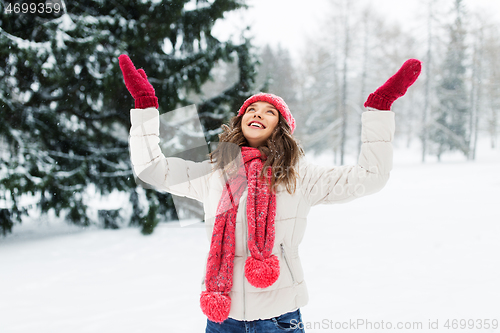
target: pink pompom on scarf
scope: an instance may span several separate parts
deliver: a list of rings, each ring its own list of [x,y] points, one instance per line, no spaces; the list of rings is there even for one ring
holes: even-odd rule
[[[218,206],[207,263],[205,280],[206,290],[200,295],[200,303],[202,311],[211,321],[220,323],[228,318],[232,301],[229,296],[232,286],[235,250],[235,227],[239,201],[247,185],[248,187],[247,210],[248,232],[248,247],[251,254],[245,262],[245,275],[249,283],[258,288],[265,288],[270,286],[278,279],[280,272],[278,258],[271,253],[274,245],[275,233],[276,195],[269,190],[268,185],[271,181],[272,171],[269,167],[267,171],[267,181],[258,178],[266,159],[258,149],[250,147],[242,147],[241,152],[245,168],[239,168],[237,175],[229,179],[226,183]]]

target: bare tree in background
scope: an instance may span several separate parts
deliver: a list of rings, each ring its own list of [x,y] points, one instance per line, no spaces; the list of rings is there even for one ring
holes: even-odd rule
[[[500,29],[497,23],[489,21],[484,29],[484,40],[482,56],[484,63],[483,71],[481,81],[484,86],[483,101],[481,105],[481,113],[479,114],[480,122],[483,121],[484,127],[490,138],[490,144],[493,149],[497,147],[498,136],[499,132],[500,110],[500,56]]]
[[[482,94],[483,88],[482,77],[484,57],[483,55],[484,33],[484,26],[478,21],[476,21],[477,27],[472,31],[474,41],[473,50],[471,83],[470,96],[470,106],[468,139],[470,149],[467,158],[471,160],[475,160],[476,153],[479,127],[478,129],[481,106],[483,101]]]

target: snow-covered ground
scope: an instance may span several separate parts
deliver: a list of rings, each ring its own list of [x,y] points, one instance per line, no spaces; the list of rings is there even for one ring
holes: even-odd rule
[[[492,324],[494,319],[500,322],[500,150],[493,151],[485,145],[478,151],[478,162],[468,162],[458,155],[447,155],[440,164],[431,159],[424,165],[419,162],[418,152],[396,148],[394,169],[388,184],[380,193],[343,205],[313,207],[309,216],[308,229],[300,250],[310,295],[309,304],[301,309],[307,332],[362,331],[439,332],[450,331],[473,332],[500,332],[500,329],[478,329],[479,322]],[[105,332],[109,333],[156,332],[194,333],[204,331],[206,319],[199,308],[198,302],[205,256],[209,245],[201,223],[182,227],[177,223],[161,224],[151,236],[142,236],[138,229],[128,228],[119,230],[81,229],[64,225],[50,219],[16,226],[13,234],[0,239],[0,332],[72,333]],[[474,320],[474,329],[445,328],[447,320]],[[395,330],[397,323],[422,323],[421,328]],[[325,164],[332,157],[322,156],[316,162]]]

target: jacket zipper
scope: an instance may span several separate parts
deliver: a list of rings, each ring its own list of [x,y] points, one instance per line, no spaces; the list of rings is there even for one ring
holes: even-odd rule
[[[292,280],[293,284],[295,284],[295,279],[292,271],[287,258],[283,243],[280,244],[283,259],[284,259],[290,273]]]

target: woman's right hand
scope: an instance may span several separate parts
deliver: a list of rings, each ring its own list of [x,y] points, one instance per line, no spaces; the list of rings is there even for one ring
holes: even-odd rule
[[[135,101],[135,109],[143,109],[151,107],[159,108],[158,100],[155,94],[155,90],[148,80],[146,74],[143,69],[137,70],[131,60],[127,55],[123,54],[118,57],[119,61],[119,64],[123,74],[125,84]]]

